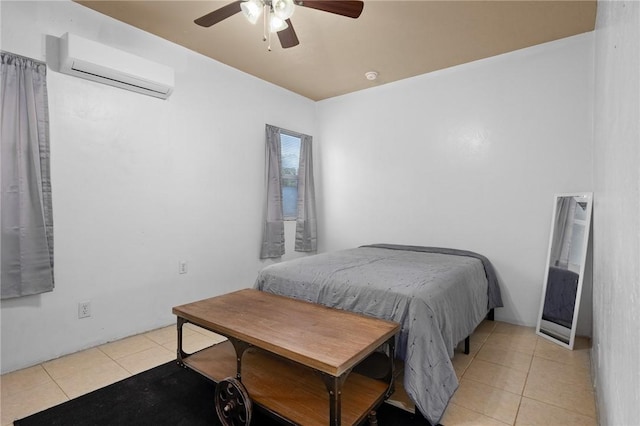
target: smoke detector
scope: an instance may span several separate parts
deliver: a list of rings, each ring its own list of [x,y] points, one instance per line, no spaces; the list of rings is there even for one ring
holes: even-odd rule
[[[378,72],[372,71],[368,71],[370,72],[366,72],[365,75],[366,78],[371,81],[376,80],[378,76]]]

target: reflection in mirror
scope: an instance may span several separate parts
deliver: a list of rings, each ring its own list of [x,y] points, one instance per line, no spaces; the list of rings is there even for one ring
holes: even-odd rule
[[[536,333],[567,348],[572,349],[574,344],[587,249],[589,238],[592,202],[592,194],[588,193],[556,195],[553,216],[543,292]]]

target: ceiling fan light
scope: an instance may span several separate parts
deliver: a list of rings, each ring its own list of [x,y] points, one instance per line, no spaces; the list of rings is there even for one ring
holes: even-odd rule
[[[280,18],[273,12],[270,13],[269,26],[269,30],[271,33],[275,33],[284,30],[288,28],[288,24],[284,20]]]
[[[294,1],[292,0],[272,0],[272,7],[274,12],[277,17],[284,21],[292,16],[294,12],[295,8]]]
[[[262,8],[263,6],[261,0],[248,0],[241,3],[241,9],[243,14],[248,21],[252,24],[256,24],[256,23],[262,12]]]

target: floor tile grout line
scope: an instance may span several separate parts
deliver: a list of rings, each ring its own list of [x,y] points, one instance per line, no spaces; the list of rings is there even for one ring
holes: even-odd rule
[[[510,425],[514,425],[517,419],[517,415],[519,410],[520,404],[523,397],[522,395],[515,394],[515,393],[486,384],[473,379],[468,378],[464,380],[477,383],[483,385],[491,387],[491,388],[506,392],[518,397],[519,397],[518,410],[516,410],[516,414],[513,421]],[[485,413],[483,413],[474,409],[467,407],[463,405],[453,403],[456,405],[459,405],[464,408],[470,411],[474,412],[483,416],[488,417],[501,423],[509,424],[502,420]]]
[[[518,393],[505,389],[494,386],[490,384],[485,383],[472,378],[465,378],[465,381],[471,381],[478,384],[485,386],[487,386],[493,389],[509,393],[510,394],[515,396],[522,397],[523,395],[522,393]]]
[[[49,378],[62,393],[66,399],[65,403],[72,399],[64,390],[60,385],[51,375],[44,366],[44,363],[40,363],[33,366],[32,367],[38,366],[42,368],[42,369]],[[24,415],[24,417],[34,414],[41,411],[47,408],[39,407],[34,411]],[[35,388],[31,388],[23,390],[26,391],[32,390]],[[10,422],[9,426],[13,425],[14,421]],[[41,384],[37,387],[42,386]],[[29,368],[31,367],[26,367]],[[6,373],[9,374],[11,373]]]
[[[117,359],[121,359],[131,355],[137,354],[149,349],[150,348],[143,348],[126,354],[117,358],[110,355],[102,349],[103,346],[118,342],[134,337],[141,337],[147,340],[153,345],[162,347],[162,345],[145,335],[147,333],[143,333],[131,336],[130,336],[110,342],[97,346],[99,350],[112,360],[119,364]]]
[[[532,396],[525,396],[523,393],[522,397],[539,403],[566,411],[582,416],[591,418],[596,419],[596,417],[590,415],[583,412],[581,412],[565,406],[558,405],[552,402],[543,401],[536,398]],[[596,413],[597,415],[597,410]]]
[[[125,357],[115,358],[111,356],[99,347],[104,345],[98,345],[93,347],[103,354],[112,362],[116,365],[121,368],[127,373],[127,377],[131,377],[136,374],[131,371],[117,360]],[[60,383],[51,375],[49,371],[45,368],[44,363],[41,363],[40,366],[44,369],[46,373],[56,385],[63,393],[68,400],[74,399],[65,392]],[[148,340],[158,347],[163,347],[151,339],[150,339],[145,336]],[[140,350],[127,355],[126,356],[143,352],[145,350]],[[91,392],[92,391],[87,391],[78,396],[78,397]],[[126,339],[126,338],[125,338],[114,341],[115,342]],[[65,358],[64,357],[58,358],[59,359]],[[108,344],[113,342],[108,342]],[[74,354],[69,354],[68,356]],[[64,377],[59,378],[63,379]]]
[[[116,359],[115,359],[112,357],[107,353],[103,350],[102,350],[100,346],[103,346],[101,345],[96,347],[96,348],[106,356],[113,361],[117,363]],[[109,342],[105,344],[113,343],[114,342]]]
[[[535,354],[535,350],[529,367],[529,371],[527,374],[527,378],[525,381],[525,385],[523,391],[522,398],[527,398],[536,402],[558,408],[577,414],[583,416],[593,418],[595,419],[595,417],[589,415],[570,408],[565,407],[552,403],[540,400],[534,397],[530,396],[525,396],[524,394],[526,387],[526,383],[528,380],[531,368],[533,364],[534,358],[540,358],[549,361],[564,365],[564,363],[558,362]],[[536,343],[535,349],[537,349],[539,340]]]
[[[67,401],[71,400],[72,398],[66,393],[62,387],[58,382],[47,370],[44,366],[44,363],[40,363],[41,366],[45,372],[49,377],[55,384],[65,396],[67,399]]]
[[[510,423],[514,426],[517,424],[518,417],[524,396],[526,386],[535,354],[535,350],[537,346],[537,339],[536,344],[532,353],[530,354],[510,348],[509,347],[509,351],[521,353],[530,356],[528,366],[524,383],[521,390],[519,394],[513,393],[512,391],[511,393],[518,396],[519,398],[517,409],[512,423]],[[501,364],[493,363],[495,365],[498,365],[502,367],[508,368],[515,371],[522,371]],[[492,334],[494,334],[496,327],[494,327],[493,331],[488,335],[486,342]],[[504,389],[496,388],[507,392],[511,392],[510,391]],[[492,363],[491,361],[481,360],[482,361],[488,362]],[[509,333],[498,333],[499,334],[511,334]],[[469,380],[474,380],[472,379],[466,379]],[[487,386],[494,387],[489,385]],[[499,421],[499,419],[495,419]]]
[[[130,375],[130,377],[143,371],[141,371],[137,372],[132,371],[125,365],[120,361],[130,356],[137,355],[152,349],[156,349],[165,350],[172,353],[172,351],[163,345],[145,335],[149,332],[140,334],[142,336],[150,342],[151,342],[152,346],[128,354],[120,357],[116,359],[112,358],[114,361]],[[165,326],[160,329],[166,328]],[[151,367],[145,370],[155,367]]]
[[[587,417],[592,419],[597,420],[597,417],[592,416],[583,412],[581,412],[549,402],[542,401],[531,396],[527,396],[523,395],[522,398],[526,398],[532,401],[548,406],[569,412],[573,414],[578,415],[583,417]]]
[[[504,389],[497,388],[491,385],[486,384],[470,378],[464,379],[467,380],[491,387],[498,390],[505,391],[520,397],[520,400],[518,404],[518,409],[511,425],[515,425],[516,420],[522,398],[522,396],[506,390]],[[495,330],[495,325],[493,329],[488,335],[486,340],[482,343],[465,369],[459,380],[462,380],[467,372],[473,361],[475,361],[477,355],[488,340],[488,338]],[[488,417],[501,423],[506,423],[501,420],[494,417],[467,407],[460,406],[468,410],[484,416]]]
[[[462,408],[485,417],[487,417],[502,424],[510,424],[501,420],[473,409],[464,406],[453,402],[452,403],[451,401],[447,408],[449,407],[449,405],[454,405]],[[449,426],[447,425],[441,425],[444,426]],[[513,426],[513,422],[511,425]]]
[[[523,397],[521,394],[520,396],[518,404],[518,405],[514,419],[512,423],[512,425],[514,425],[515,426],[518,420],[518,417],[522,403]]]
[[[537,348],[537,340],[536,342],[536,347],[534,347],[534,353],[532,354],[526,374],[525,380],[523,385],[517,410],[516,411],[516,415],[514,419],[513,425],[515,426],[517,424],[518,418],[524,397],[526,397],[524,395],[527,384],[531,370],[531,367],[533,363],[533,359],[535,355],[535,348]]]
[[[112,357],[108,354],[101,350],[99,346],[95,347],[106,355],[109,359],[126,372],[128,376],[125,378],[129,378],[137,374],[130,370],[116,359]],[[67,398],[69,400],[73,399],[63,390],[61,386],[54,378],[49,375],[59,388],[60,388]],[[76,398],[89,393],[97,389],[84,392],[76,397]],[[144,350],[138,351],[128,355],[137,354],[143,352]],[[152,341],[156,346],[162,347],[156,343]],[[120,359],[124,358],[124,356],[119,358]],[[153,368],[152,366],[148,369]]]
[[[506,365],[490,360],[479,358],[478,357],[478,361],[484,362],[501,367],[518,372],[526,373],[528,375],[529,370],[531,365],[531,360],[529,361],[529,365],[526,371],[522,370]],[[531,356],[531,359],[533,359],[533,356]],[[475,358],[475,356],[473,360],[477,359]]]

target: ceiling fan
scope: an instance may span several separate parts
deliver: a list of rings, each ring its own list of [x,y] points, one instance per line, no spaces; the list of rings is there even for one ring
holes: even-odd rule
[[[267,41],[267,35],[273,33],[277,33],[282,48],[290,48],[300,44],[290,19],[297,5],[352,18],[358,18],[363,10],[364,1],[348,0],[237,0],[199,18],[194,21],[198,26],[209,27],[241,11],[252,24],[256,23],[262,13],[264,25],[264,34],[263,41]],[[271,50],[270,43],[268,49]]]

